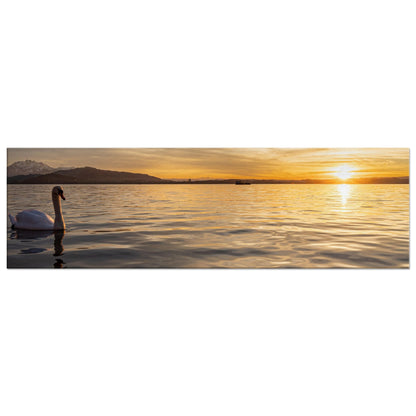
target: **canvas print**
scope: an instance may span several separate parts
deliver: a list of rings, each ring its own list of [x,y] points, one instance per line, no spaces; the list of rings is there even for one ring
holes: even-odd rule
[[[401,148],[100,148],[9,148],[8,152],[7,183],[7,260],[9,268],[318,268],[409,268],[409,149]]]

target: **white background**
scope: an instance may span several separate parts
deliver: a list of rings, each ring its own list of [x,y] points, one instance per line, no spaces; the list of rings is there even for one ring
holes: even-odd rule
[[[86,0],[66,2],[40,1],[3,2],[0,16],[1,62],[0,122],[6,168],[6,147],[377,147],[409,147],[415,136],[416,93],[415,36],[415,7],[413,1],[99,1]],[[7,270],[0,279],[0,414],[5,415],[387,415],[414,415],[416,411],[415,281],[408,270],[302,270],[229,270],[27,271]],[[6,270],[6,239],[3,239],[2,271]],[[2,181],[2,196],[6,196],[6,184]],[[2,212],[6,226],[6,200]]]

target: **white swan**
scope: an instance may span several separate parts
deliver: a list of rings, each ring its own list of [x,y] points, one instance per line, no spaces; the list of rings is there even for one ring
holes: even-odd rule
[[[55,186],[52,190],[52,200],[55,212],[55,221],[47,214],[37,210],[26,210],[19,213],[14,217],[9,214],[9,218],[13,228],[31,230],[65,230],[65,224],[62,213],[60,197],[65,200],[62,187],[60,186]]]

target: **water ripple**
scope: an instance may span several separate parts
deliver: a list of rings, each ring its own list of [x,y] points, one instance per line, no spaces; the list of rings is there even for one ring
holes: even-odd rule
[[[63,211],[68,228],[64,235],[56,235],[52,232],[30,234],[8,229],[8,267],[119,267],[248,268],[317,268],[340,267],[398,268],[409,267],[409,185],[352,185],[347,188],[334,185],[255,185],[242,189],[233,185],[95,185],[65,185],[67,199],[63,204]],[[29,208],[37,208],[53,216],[49,185],[8,185],[8,210],[12,213]]]

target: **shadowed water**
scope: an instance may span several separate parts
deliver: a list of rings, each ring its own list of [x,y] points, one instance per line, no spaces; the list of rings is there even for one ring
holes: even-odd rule
[[[63,232],[30,232],[8,228],[8,267],[57,267],[80,268],[86,267],[203,268],[219,267],[232,268],[351,268],[401,268],[409,266],[409,185],[256,185],[246,186],[224,185],[64,185],[66,199],[62,204],[67,230]],[[52,185],[8,185],[8,211],[14,215],[24,209],[37,209],[54,216],[50,197]]]

